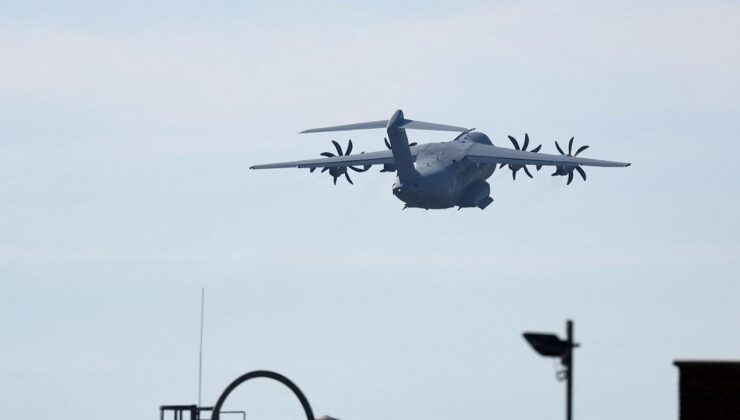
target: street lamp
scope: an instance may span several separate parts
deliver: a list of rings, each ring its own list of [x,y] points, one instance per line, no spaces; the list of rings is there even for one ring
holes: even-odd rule
[[[557,380],[566,380],[566,420],[572,420],[573,371],[573,349],[579,345],[574,342],[573,323],[570,319],[566,321],[566,340],[562,340],[554,334],[548,333],[537,333],[527,332],[523,333],[524,338],[533,348],[537,353],[545,357],[559,357],[565,370],[558,373]]]

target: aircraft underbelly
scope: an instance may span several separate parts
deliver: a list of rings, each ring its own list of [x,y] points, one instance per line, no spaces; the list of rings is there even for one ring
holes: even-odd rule
[[[416,168],[418,175],[412,182],[401,183],[398,179],[394,185],[394,193],[400,200],[405,202],[410,207],[415,207],[431,209],[441,209],[454,207],[459,205],[461,198],[472,184],[484,180],[490,176],[493,171],[490,167],[485,168],[467,161],[436,161],[423,160],[417,162]]]

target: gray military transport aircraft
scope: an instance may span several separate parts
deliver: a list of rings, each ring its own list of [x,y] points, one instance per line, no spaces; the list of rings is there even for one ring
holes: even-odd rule
[[[383,165],[381,172],[398,172],[392,190],[394,195],[406,204],[403,208],[443,209],[452,207],[485,209],[493,200],[490,196],[490,186],[486,181],[498,166],[502,168],[508,166],[514,179],[521,168],[531,178],[527,165],[535,166],[538,171],[543,166],[555,166],[554,176],[567,176],[567,185],[572,182],[576,170],[585,182],[587,176],[582,166],[617,167],[628,167],[630,163],[599,160],[577,157],[590,146],[582,146],[573,153],[573,137],[569,142],[567,155],[556,141],[555,145],[560,155],[538,153],[542,145],[528,151],[529,138],[526,134],[521,149],[515,137],[508,136],[515,149],[509,149],[495,146],[485,134],[461,127],[405,119],[402,110],[397,110],[389,120],[383,120],[305,130],[300,133],[312,133],[384,128],[389,136],[385,141],[388,150],[351,155],[353,145],[350,139],[345,151],[332,139],[337,155],[330,152],[321,153],[322,158],[251,166],[252,169],[293,168],[308,168],[312,173],[317,168],[323,168],[321,172],[329,172],[335,183],[342,174],[353,185],[347,169],[357,172],[366,172],[373,165]],[[407,129],[460,132],[453,140],[448,142],[423,144],[409,143],[406,133]]]

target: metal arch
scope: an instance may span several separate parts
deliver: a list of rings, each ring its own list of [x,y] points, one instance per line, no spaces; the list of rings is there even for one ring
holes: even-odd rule
[[[249,372],[243,375],[232,382],[222,393],[213,409],[211,420],[220,420],[221,408],[227,398],[233,390],[243,383],[251,379],[258,378],[268,378],[279,382],[288,387],[296,396],[299,400],[305,412],[307,420],[315,420],[312,409],[307,399],[301,390],[290,380],[286,377],[275,372],[263,370]]]

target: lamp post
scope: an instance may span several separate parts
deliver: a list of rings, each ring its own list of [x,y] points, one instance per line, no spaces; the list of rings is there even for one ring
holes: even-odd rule
[[[574,340],[573,321],[567,319],[566,326],[566,340],[562,340],[554,334],[548,333],[537,333],[527,332],[523,333],[524,337],[537,353],[545,357],[556,357],[560,358],[564,370],[558,373],[558,380],[565,380],[566,384],[566,420],[572,420],[573,376],[573,349],[579,346]]]

